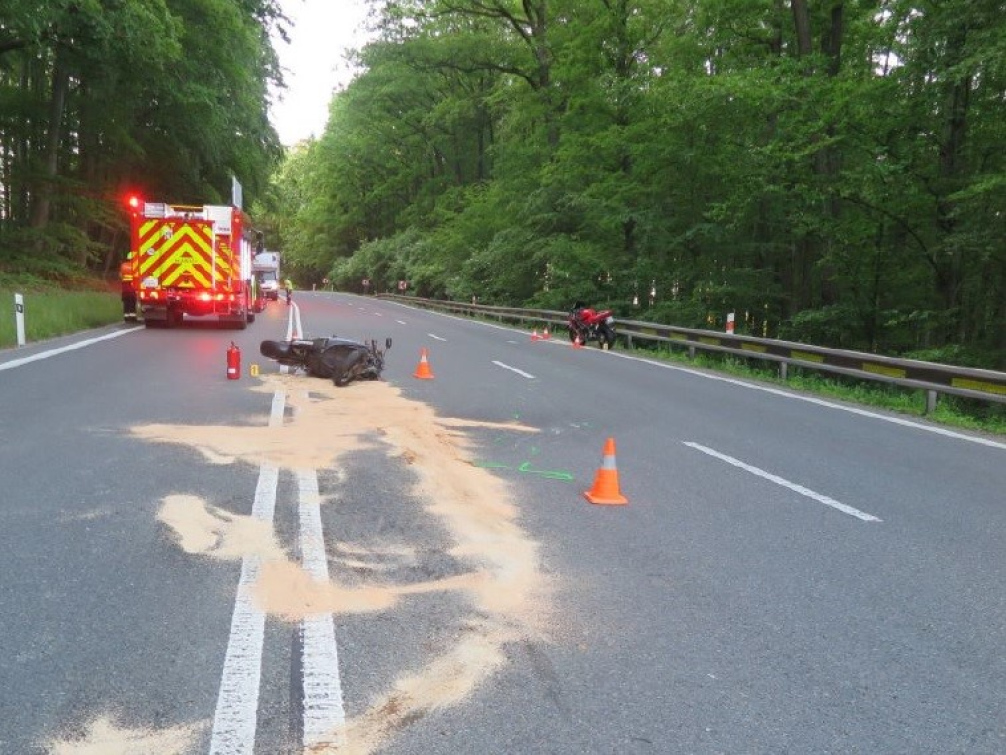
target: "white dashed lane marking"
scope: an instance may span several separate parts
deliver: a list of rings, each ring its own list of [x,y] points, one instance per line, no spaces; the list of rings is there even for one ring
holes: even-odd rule
[[[693,442],[684,442],[685,445],[767,480],[794,491],[806,497],[867,522],[882,522],[879,518],[797,484],[709,448]]]

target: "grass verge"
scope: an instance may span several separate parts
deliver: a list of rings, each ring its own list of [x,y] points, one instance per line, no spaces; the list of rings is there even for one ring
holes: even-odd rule
[[[120,296],[115,292],[98,290],[66,290],[37,285],[0,287],[0,312],[4,313],[0,318],[0,348],[9,348],[17,345],[15,306],[15,293],[22,294],[24,301],[24,324],[26,341],[30,343],[122,321],[122,306]]]
[[[723,373],[806,392],[840,401],[879,408],[927,420],[950,427],[1006,436],[1006,404],[978,400],[940,394],[935,412],[926,414],[926,392],[892,385],[791,367],[786,380],[780,379],[777,366],[753,359],[746,360],[733,355],[699,352],[691,359],[685,350],[662,348],[635,348],[627,350],[644,356]],[[556,325],[553,337],[566,338],[566,332]],[[481,318],[476,319],[497,322],[496,318]],[[626,352],[626,347],[620,343],[616,348]]]
[[[935,412],[926,414],[926,392],[881,383],[859,380],[855,378],[790,367],[786,381],[780,378],[777,367],[759,360],[739,358],[733,355],[698,351],[693,359],[682,349],[637,347],[627,350],[643,356],[723,373],[806,392],[846,402],[889,410],[909,416],[923,418],[942,425],[997,435],[1006,436],[1006,404],[963,398],[940,393]],[[552,336],[566,340],[566,331],[556,324]],[[472,319],[494,323],[499,319],[491,316],[476,316]],[[626,351],[625,345],[619,342],[617,349]],[[518,323],[517,327],[526,328],[528,323]]]
[[[1006,405],[940,394],[935,412],[926,415],[926,396],[924,391],[880,383],[865,382],[839,375],[829,375],[799,368],[790,367],[787,380],[780,379],[776,368],[754,360],[746,360],[732,356],[698,352],[693,360],[683,351],[662,349],[654,351],[637,348],[639,353],[652,357],[803,391],[845,402],[880,408],[931,421],[948,426],[1006,436]]]

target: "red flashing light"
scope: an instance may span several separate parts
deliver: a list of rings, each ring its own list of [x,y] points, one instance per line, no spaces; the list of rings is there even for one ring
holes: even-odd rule
[[[141,200],[139,196],[135,194],[130,194],[127,198],[127,204],[130,209],[135,211],[139,209],[141,204]]]

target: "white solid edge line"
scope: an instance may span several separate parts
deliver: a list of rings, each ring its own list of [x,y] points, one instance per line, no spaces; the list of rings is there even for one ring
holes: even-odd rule
[[[25,357],[16,359],[0,364],[0,371],[11,369],[27,364],[91,345],[96,343],[126,335],[141,330],[141,328],[135,327],[92,338]]]
[[[535,376],[517,368],[508,365],[499,361],[493,360],[492,364],[496,365],[504,369],[511,371],[524,377],[530,379],[534,379]]]
[[[255,603],[252,592],[261,564],[260,556],[251,555],[243,557],[241,571],[214,719],[209,751],[211,755],[253,755],[257,725],[257,715],[264,636],[265,614]],[[275,465],[263,464],[260,469],[252,511],[253,518],[269,524],[271,528],[274,517],[279,470]],[[286,394],[280,391],[273,394],[269,425],[278,427],[282,422]]]
[[[286,340],[288,341],[293,340],[294,324],[295,304],[291,303],[288,313],[288,319],[286,331]],[[280,365],[279,372],[282,374],[288,374],[291,368],[287,365]]]
[[[340,680],[338,653],[332,613],[312,615],[302,621],[303,744],[306,749],[320,745],[340,746],[343,742],[346,717]],[[297,472],[298,484],[300,528],[300,542],[303,568],[316,582],[327,583],[329,579],[328,566],[324,543],[317,475],[316,470],[301,470]]]
[[[971,436],[941,427],[926,425],[899,417],[885,415],[856,407],[838,404],[822,399],[767,386],[746,382],[742,380],[710,374],[690,368],[656,362],[646,359],[616,352],[608,351],[607,353],[619,358],[647,363],[657,367],[684,372],[688,374],[767,393],[785,398],[802,401],[824,407],[850,413],[952,438],[971,442],[999,449],[1006,450],[1006,444],[979,436]]]
[[[694,442],[682,441],[685,445],[763,478],[833,508],[867,522],[882,522],[880,518],[862,511],[773,474]]]
[[[841,405],[822,399],[728,377],[719,376],[691,368],[659,362],[645,358],[610,350],[598,350],[591,349],[590,353],[602,353],[618,358],[641,362],[660,368],[683,372],[691,375],[768,393],[785,398],[802,401],[824,407],[854,414],[955,439],[962,440],[1006,451],[1006,443],[1001,442],[979,436],[968,435],[941,427],[921,424],[904,418],[885,415],[856,407]],[[422,310],[446,318],[475,323],[486,327],[514,332],[522,332],[513,328],[493,323],[473,321],[468,318],[429,310]],[[399,302],[390,302],[416,311],[416,307]]]

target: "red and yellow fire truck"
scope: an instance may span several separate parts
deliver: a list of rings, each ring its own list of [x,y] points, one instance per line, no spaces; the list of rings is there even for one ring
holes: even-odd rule
[[[129,200],[131,223],[131,242],[130,255],[123,267],[132,266],[132,281],[139,310],[147,327],[180,325],[186,317],[212,317],[241,329],[245,328],[265,306],[253,274],[252,259],[255,234],[247,216],[238,208],[225,205],[194,206],[140,201],[133,196]],[[122,269],[123,285],[130,270]]]

